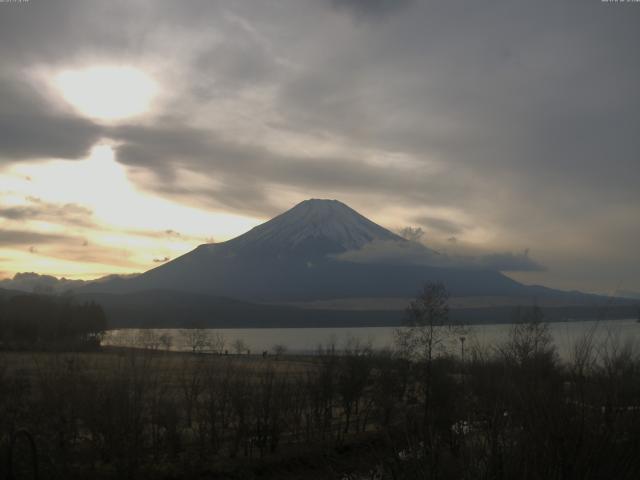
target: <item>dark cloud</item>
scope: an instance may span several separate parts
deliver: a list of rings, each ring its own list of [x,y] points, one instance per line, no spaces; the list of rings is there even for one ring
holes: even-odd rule
[[[398,232],[400,236],[406,239],[414,242],[418,242],[421,240],[425,233],[423,229],[419,227],[415,227],[407,226]]]
[[[0,72],[0,142],[0,161],[8,162],[26,159],[45,159],[52,158],[75,159],[86,156],[90,148],[100,137],[101,132],[99,127],[90,121],[65,112],[58,111],[45,100],[37,89],[27,81],[18,79]]]
[[[278,81],[282,68],[262,40],[255,35],[241,20],[237,19],[223,24],[223,32],[224,40],[198,54],[193,61],[193,68],[199,73],[190,86],[190,92],[201,101],[223,99],[230,94],[237,94],[245,89],[267,84],[273,81]]]
[[[523,253],[513,253],[509,252],[501,253],[496,253],[482,256],[478,258],[477,262],[481,267],[493,270],[497,270],[505,272],[513,272],[517,271],[521,272],[528,271],[546,271],[545,267],[531,258],[527,249]]]
[[[172,239],[184,241],[188,241],[194,243],[202,243],[205,239],[204,237],[188,235],[172,229],[160,230],[162,231],[154,230],[146,230],[132,229],[124,231],[118,230],[122,233],[126,233],[127,235],[131,235],[144,237],[163,240]]]
[[[358,15],[374,15],[376,16],[389,13],[405,7],[413,0],[330,0],[332,5],[337,8],[347,10]]]
[[[156,127],[127,126],[110,129],[109,134],[123,142],[117,149],[117,160],[127,165],[148,168],[156,174],[157,182],[146,186],[165,194],[194,198],[204,203],[213,202],[233,210],[261,214],[278,214],[279,207],[271,203],[266,191],[272,185],[294,185],[301,190],[358,192],[363,193],[374,192],[395,195],[402,191],[405,197],[414,201],[439,203],[443,199],[464,193],[454,182],[446,182],[443,177],[419,166],[409,169],[390,170],[385,166],[366,165],[357,160],[335,157],[304,158],[277,153],[261,145],[242,143],[224,138],[212,131],[175,125],[164,125]],[[208,189],[197,188],[180,183],[176,174],[178,167],[207,174],[218,180],[219,187]]]
[[[123,0],[104,2],[97,0],[29,0],[28,4],[17,7],[3,5],[0,26],[1,37],[0,50],[4,65],[34,65],[43,64],[59,66],[79,62],[101,62],[115,59],[134,61],[142,56],[149,45],[153,33],[164,23],[172,23],[177,27],[179,22],[190,9],[175,5],[171,0],[139,0],[134,2]],[[207,22],[207,15],[200,15],[201,21]],[[198,14],[192,11],[191,18],[198,18]]]
[[[463,254],[442,253],[431,249],[422,244],[418,240],[405,242],[391,241],[374,241],[360,249],[348,251],[334,256],[338,260],[360,263],[389,264],[398,265],[424,265],[442,267],[466,268],[483,269],[506,272],[517,272],[546,271],[545,267],[530,257],[528,249],[520,253],[507,252],[486,254],[475,254],[471,253]]]
[[[324,58],[282,88],[282,103],[287,106],[292,129],[296,125],[344,134],[381,148],[409,152],[426,157],[441,158],[450,165],[452,175],[473,174],[476,178],[468,195],[461,196],[458,203],[468,205],[470,197],[490,193],[493,187],[513,188],[519,197],[538,196],[543,184],[547,194],[540,197],[539,207],[566,192],[567,178],[571,178],[571,189],[592,206],[594,188],[616,192],[616,196],[635,197],[633,181],[617,177],[623,171],[637,179],[638,173],[634,164],[640,141],[633,132],[640,99],[633,80],[640,71],[640,62],[632,50],[623,47],[628,41],[637,42],[639,34],[623,9],[603,10],[599,4],[586,5],[573,2],[538,2],[517,7],[505,2],[431,5],[424,2],[405,12],[400,22],[362,29],[342,47],[341,54]],[[615,156],[616,169],[611,170],[603,159]],[[563,200],[561,208],[572,214],[576,208]],[[567,22],[567,18],[579,18],[579,24]],[[637,20],[640,13],[630,12]]]
[[[56,258],[61,260],[85,264],[89,263],[114,266],[128,268],[135,270],[139,269],[140,265],[131,259],[131,252],[123,248],[112,247],[99,245],[84,245],[75,238],[70,241],[62,242],[56,245],[51,245],[46,249],[48,250],[41,252],[50,258]]]
[[[464,233],[465,227],[457,222],[443,218],[426,216],[415,217],[414,219],[416,222],[427,228],[435,230],[450,235]]]
[[[72,238],[64,235],[56,234],[49,234],[20,230],[1,229],[0,232],[0,245],[5,246],[19,246],[33,244],[45,244],[68,241]],[[33,250],[35,253],[35,247],[31,246]]]
[[[334,256],[337,260],[359,263],[366,263],[396,265],[415,265],[448,266],[452,265],[450,259],[433,250],[432,250],[417,242],[411,241],[374,241],[357,250],[351,250]]]
[[[77,204],[71,203],[59,205],[46,202],[34,197],[28,197],[29,204],[9,207],[0,207],[0,218],[4,218],[16,221],[41,220],[53,220],[60,223],[72,224],[77,226],[90,227],[94,225],[91,218],[93,212],[87,208]]]

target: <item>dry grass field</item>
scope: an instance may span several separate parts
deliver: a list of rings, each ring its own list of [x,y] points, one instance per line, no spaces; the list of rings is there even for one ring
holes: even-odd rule
[[[523,324],[495,351],[469,351],[465,362],[445,356],[410,360],[400,354],[376,353],[360,345],[338,353],[330,349],[311,356],[222,355],[108,347],[91,353],[0,351],[0,447],[3,451],[0,478],[32,478],[36,465],[41,479],[303,479],[528,478],[605,478],[634,479],[640,477],[640,358],[635,350],[619,345],[577,344],[572,362],[560,362],[544,324]]]

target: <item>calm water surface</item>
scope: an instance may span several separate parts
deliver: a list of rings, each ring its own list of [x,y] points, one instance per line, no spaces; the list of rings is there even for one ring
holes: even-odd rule
[[[234,353],[234,342],[241,340],[252,353],[260,353],[264,351],[272,351],[275,345],[284,345],[289,353],[315,353],[319,346],[327,347],[334,344],[336,349],[342,349],[350,342],[355,340],[365,344],[369,344],[375,349],[393,348],[395,327],[363,327],[361,328],[275,328],[253,329],[207,329],[203,332],[213,343],[220,338],[224,339],[224,349]],[[571,350],[576,341],[592,333],[596,344],[616,342],[620,345],[628,343],[637,346],[640,342],[640,322],[629,320],[559,322],[549,324],[552,336],[561,358],[569,360]],[[129,346],[140,347],[151,344],[164,334],[171,338],[171,350],[190,350],[184,329],[154,329],[150,330],[128,329],[110,330],[104,339],[103,345]],[[495,325],[479,325],[468,327],[464,334],[466,350],[475,346],[486,348],[495,348],[507,339],[513,324],[497,324]],[[450,349],[454,352],[460,352],[459,334],[450,339]]]

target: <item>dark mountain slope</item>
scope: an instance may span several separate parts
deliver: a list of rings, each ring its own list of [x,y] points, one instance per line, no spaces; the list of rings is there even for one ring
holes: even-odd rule
[[[202,245],[187,254],[132,279],[121,279],[89,286],[83,291],[132,292],[153,289],[166,289],[211,294],[255,301],[303,300],[352,297],[401,296],[413,296],[425,281],[442,281],[453,295],[511,295],[526,294],[526,288],[498,272],[469,268],[453,268],[419,265],[400,265],[373,263],[357,263],[337,259],[336,255],[360,249],[374,242],[387,246],[403,245],[408,241],[372,222],[340,202],[333,200],[306,200],[288,211],[238,237],[223,243]],[[424,247],[424,254],[437,258],[438,253]]]

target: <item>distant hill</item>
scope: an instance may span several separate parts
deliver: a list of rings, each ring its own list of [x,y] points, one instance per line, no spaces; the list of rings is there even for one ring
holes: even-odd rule
[[[617,291],[616,292],[616,296],[630,299],[634,299],[640,301],[640,292],[631,291],[623,290],[619,290]]]
[[[126,294],[89,293],[76,296],[77,301],[94,301],[103,306],[111,328],[133,327],[138,328],[152,327],[159,328],[202,327],[215,328],[255,328],[278,327],[282,328],[392,326],[400,325],[404,317],[404,304],[395,309],[348,310],[334,309],[305,309],[289,306],[256,304],[220,297],[166,290],[153,290]],[[605,320],[612,319],[635,318],[636,308],[632,305],[618,305],[597,307],[584,305],[543,307],[546,322],[595,318]],[[453,308],[450,312],[451,321],[469,324],[496,323],[509,323],[516,320],[514,305],[476,308]],[[525,309],[532,306],[524,304]]]
[[[0,288],[0,299],[6,299],[17,295],[24,294],[24,292],[17,290],[10,289]]]
[[[40,274],[33,272],[21,272],[15,274],[13,278],[0,280],[0,289],[14,290],[31,293],[52,294],[58,294],[68,292],[72,292],[83,286],[90,284],[99,284],[103,282],[115,281],[121,278],[132,278],[138,274],[133,274],[123,275],[113,274],[102,277],[95,280],[75,280],[64,278],[58,278],[52,275]]]
[[[183,328],[188,327],[227,328],[258,328],[279,327],[283,328],[399,326],[404,316],[405,303],[399,302],[380,308],[373,305],[368,309],[328,308],[321,304],[316,308],[258,304],[203,294],[164,290],[150,290],[126,294],[98,293],[85,293],[73,295],[73,301],[80,303],[94,301],[103,307],[109,328]],[[635,318],[638,313],[636,306],[631,304],[593,305],[549,306],[542,307],[546,321],[575,320],[593,318],[607,320],[612,319]],[[489,304],[478,307],[468,307],[463,304],[451,309],[450,316],[453,321],[469,324],[496,323],[509,323],[515,320],[515,304],[501,306]],[[25,292],[14,290],[0,289],[0,303],[13,296],[24,296]],[[532,305],[522,301],[525,308]]]

